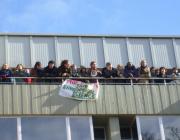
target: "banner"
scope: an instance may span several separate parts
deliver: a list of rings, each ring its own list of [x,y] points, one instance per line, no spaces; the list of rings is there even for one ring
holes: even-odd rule
[[[79,100],[94,100],[98,98],[99,87],[99,83],[98,82],[96,83],[85,83],[80,81],[74,80],[65,80],[62,85],[60,89],[59,94],[60,95],[64,97],[67,97]]]

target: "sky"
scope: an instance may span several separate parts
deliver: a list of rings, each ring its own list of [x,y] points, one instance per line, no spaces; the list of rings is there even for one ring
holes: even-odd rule
[[[0,0],[0,32],[7,33],[7,32],[26,33],[40,33],[71,34],[99,34],[122,35],[180,35],[180,0]]]

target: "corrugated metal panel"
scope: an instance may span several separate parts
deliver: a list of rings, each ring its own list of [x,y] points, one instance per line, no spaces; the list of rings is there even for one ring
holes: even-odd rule
[[[89,67],[91,61],[96,61],[98,67],[104,67],[105,64],[104,59],[103,46],[103,42],[101,38],[81,38],[80,45],[80,50],[81,60],[81,64],[87,67]]]
[[[79,66],[80,66],[80,56],[79,45],[78,38],[68,38],[63,37],[61,38],[57,38],[56,51],[57,58],[58,64],[59,65],[62,60],[66,59],[70,60],[70,62]]]
[[[55,42],[54,38],[42,37],[33,37],[32,40],[32,47],[31,45],[32,49],[31,47],[32,51],[32,64],[35,64],[36,61],[40,61],[43,65],[44,66],[46,66],[47,65],[49,60],[55,60]]]
[[[177,67],[180,67],[180,39],[176,39],[174,43],[175,52],[176,56]]]
[[[0,68],[2,65],[3,64],[5,63],[5,38],[4,37],[0,37]]]
[[[128,49],[130,57],[129,59],[135,66],[139,67],[140,65],[140,61],[143,59],[147,60],[149,66],[152,66],[152,63],[151,52],[149,39],[129,39],[129,51]]]
[[[173,43],[171,39],[153,39],[152,41],[151,48],[152,52],[152,56],[153,62],[155,67],[159,67],[164,66],[170,68],[174,67],[175,65],[176,67],[175,55],[173,45]]]
[[[25,37],[8,37],[8,46],[7,44],[8,57],[7,55],[9,65],[13,67],[16,67],[17,64],[22,64],[26,66],[26,67],[30,66],[30,43],[29,38]]]
[[[128,85],[101,85],[100,96],[96,101],[80,101],[74,100],[67,98],[62,97],[58,95],[59,91],[59,85],[0,85],[0,115],[48,115],[64,115],[68,114],[77,115],[100,115],[105,114],[109,115],[128,114],[175,114],[180,114],[179,106],[180,102],[180,92],[178,92],[180,89],[180,85],[136,85],[132,86]]]
[[[46,66],[49,60],[54,59],[59,66],[61,59],[69,59],[73,63],[78,65],[83,65],[89,67],[90,62],[94,60],[97,61],[98,67],[104,67],[106,62],[111,62],[115,68],[117,64],[126,64],[129,60],[133,62],[138,67],[141,59],[145,58],[150,66],[153,64],[156,67],[165,66],[169,68],[176,66],[176,60],[177,62],[177,66],[180,67],[179,55],[180,51],[179,47],[180,45],[180,40],[178,39],[170,39],[166,38],[162,39],[152,38],[153,39],[145,38],[128,38],[126,43],[126,38],[121,37],[109,38],[108,37],[104,38],[99,36],[87,37],[80,37],[76,36],[72,37],[68,36],[64,37],[57,37],[53,36],[49,37],[45,36],[20,36],[16,35],[12,36],[0,36],[0,66],[6,61],[13,67],[17,65],[17,63],[23,63],[27,67],[32,67],[36,61],[41,61],[44,66]],[[5,49],[5,43],[8,46]],[[128,51],[126,50],[128,45]]]
[[[117,64],[121,64],[125,65],[128,61],[128,56],[127,51],[126,40],[124,39],[116,39],[110,38],[112,39],[107,38],[103,41],[105,41],[104,44],[104,45],[105,61],[107,62],[111,62],[114,67],[118,66],[117,65]]]

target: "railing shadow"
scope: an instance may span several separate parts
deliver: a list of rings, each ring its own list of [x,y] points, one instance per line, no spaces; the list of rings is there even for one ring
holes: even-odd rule
[[[50,107],[52,108],[53,106],[58,107],[54,110],[51,109],[52,112],[50,113],[56,114],[63,113],[67,114],[71,112],[76,106],[79,106],[77,105],[83,101],[74,100],[66,97],[66,98],[59,95],[59,88],[55,88],[57,89],[53,90],[49,93],[46,93],[51,95],[47,98],[47,99],[42,105],[42,107]]]

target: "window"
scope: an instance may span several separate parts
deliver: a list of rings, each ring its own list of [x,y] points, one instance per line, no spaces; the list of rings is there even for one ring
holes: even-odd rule
[[[100,128],[96,127],[98,128],[94,128],[94,134],[95,140],[106,140],[105,132],[105,128],[101,127],[103,128],[98,127]]]
[[[17,120],[14,118],[0,118],[0,139],[3,140],[16,140],[17,138]]]
[[[161,137],[160,130],[158,117],[156,117],[150,116],[152,117],[142,116],[144,117],[139,117],[140,128],[142,139],[143,140],[161,140]]]
[[[22,140],[65,140],[67,139],[66,132],[66,122],[65,117],[33,117],[29,118],[22,118],[21,122],[22,126]]]
[[[5,140],[93,140],[94,138],[93,130],[92,117],[79,117],[81,116],[75,117],[76,116],[70,117],[63,116],[61,117],[32,117],[12,118],[0,118],[0,139]]]
[[[180,117],[172,116],[166,116],[168,117],[163,117],[163,123],[165,135],[165,139],[168,140],[180,140]]]
[[[71,138],[73,140],[92,140],[91,130],[90,126],[90,122],[88,117],[72,117],[68,120],[70,120],[70,124]]]

